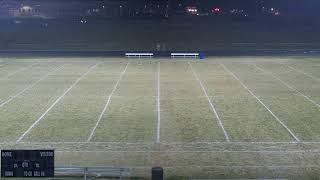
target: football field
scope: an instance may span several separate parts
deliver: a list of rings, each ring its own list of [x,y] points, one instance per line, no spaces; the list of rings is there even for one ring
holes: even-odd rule
[[[137,59],[90,57],[63,57],[59,58],[0,58],[0,149],[56,149],[56,165],[64,167],[112,166],[129,167],[135,176],[150,176],[150,167],[155,166],[164,166],[166,178],[174,177],[199,178],[272,178],[315,179],[320,176],[320,57],[219,57],[202,60],[192,59]]]

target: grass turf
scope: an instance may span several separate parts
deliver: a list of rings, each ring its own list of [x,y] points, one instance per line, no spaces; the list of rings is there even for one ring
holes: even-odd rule
[[[2,59],[0,65],[1,102],[11,97],[38,80],[46,74],[58,67],[63,67],[0,108],[0,141],[5,143],[0,144],[0,148],[53,148],[57,150],[57,166],[106,166],[115,165],[132,167],[138,175],[147,176],[148,168],[154,165],[164,166],[167,171],[167,177],[174,175],[189,177],[242,178],[271,178],[275,177],[296,178],[312,178],[318,176],[319,164],[320,133],[319,129],[320,109],[300,94],[284,85],[277,77],[317,103],[320,103],[320,87],[318,79],[320,78],[320,60],[316,58],[276,58],[248,57],[246,58],[212,58],[205,61],[167,60],[140,60],[132,59],[113,94],[109,105],[90,143],[76,143],[86,141],[96,122],[111,92],[125,67],[127,60],[121,59],[88,58]],[[313,141],[317,143],[290,144],[294,140],[287,131],[231,74],[224,70],[220,63],[222,63],[231,71],[302,141]],[[97,62],[102,62],[86,76],[63,97],[23,139],[21,143],[15,144],[16,140],[84,73]],[[231,142],[226,144],[223,133],[203,91],[187,62],[191,64],[203,85],[223,124]],[[157,103],[158,77],[160,81],[160,110],[161,116],[160,143],[156,143],[157,129]],[[7,75],[35,62],[39,63],[8,78]],[[271,73],[259,70],[255,65]],[[54,145],[50,142],[61,142]],[[160,64],[159,77],[157,73]],[[106,142],[101,144],[93,142]]]

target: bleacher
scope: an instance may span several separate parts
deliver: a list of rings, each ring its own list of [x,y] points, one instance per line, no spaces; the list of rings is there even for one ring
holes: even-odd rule
[[[134,57],[139,57],[137,58],[145,57],[149,57],[150,58],[154,56],[154,53],[125,53],[125,55],[127,58]]]
[[[198,58],[200,54],[198,53],[171,53],[171,58]]]
[[[203,55],[199,53],[193,52],[189,53],[173,52],[171,53],[170,54],[171,58],[198,58],[203,59]],[[147,58],[145,57],[150,58],[155,57],[155,55],[154,53],[148,53],[142,52],[144,53],[134,52],[127,52],[126,54],[125,52],[125,57],[130,58]],[[158,54],[156,55],[157,57],[158,55]],[[161,57],[160,55],[159,57]]]

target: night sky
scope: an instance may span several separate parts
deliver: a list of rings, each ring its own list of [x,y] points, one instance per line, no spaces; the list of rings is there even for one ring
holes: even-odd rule
[[[176,4],[180,3],[186,5],[191,4],[201,6],[203,7],[216,5],[225,6],[233,6],[247,8],[254,7],[257,3],[263,2],[267,6],[273,6],[278,7],[284,9],[297,9],[302,8],[308,10],[318,10],[320,7],[320,1],[318,0],[54,0],[63,3],[67,3],[72,1],[93,2],[113,1],[115,2],[120,1],[125,2],[129,2],[129,4],[144,4],[149,2],[160,3],[165,3],[169,1],[172,4]],[[46,1],[52,1],[50,0],[8,0],[11,1],[22,1],[20,2],[27,1],[33,1],[37,2]],[[0,0],[0,2],[3,1],[9,1],[7,0]]]
[[[62,4],[67,4],[71,2],[91,2],[89,3],[109,1],[118,2],[123,2],[132,7],[143,6],[146,4],[165,4],[169,3],[172,10],[176,10],[180,8],[184,9],[185,6],[196,6],[200,9],[211,9],[214,7],[219,7],[222,9],[231,9],[235,8],[240,9],[244,9],[249,12],[259,12],[262,6],[269,8],[274,8],[278,10],[282,13],[289,15],[300,16],[300,15],[307,16],[320,17],[320,0],[54,0],[55,2],[59,2]],[[51,0],[0,0],[0,2],[15,2],[27,2],[29,1],[38,2],[53,1]],[[181,4],[181,6],[177,5]]]
[[[128,4],[137,4],[154,3],[165,3],[169,1],[170,3],[175,5],[180,3],[184,5],[196,5],[202,8],[210,7],[214,6],[231,7],[241,8],[245,9],[252,10],[256,9],[257,5],[262,3],[267,7],[273,7],[281,9],[283,11],[288,11],[292,13],[308,13],[319,14],[320,4],[320,0],[106,0],[109,1],[124,1],[131,2]],[[93,1],[100,2],[105,0],[77,0],[80,1],[84,1],[91,2]],[[69,1],[63,0],[62,2],[67,3]]]

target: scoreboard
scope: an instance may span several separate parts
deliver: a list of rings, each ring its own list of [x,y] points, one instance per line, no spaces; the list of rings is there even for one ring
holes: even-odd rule
[[[1,150],[1,177],[54,177],[54,150]]]

